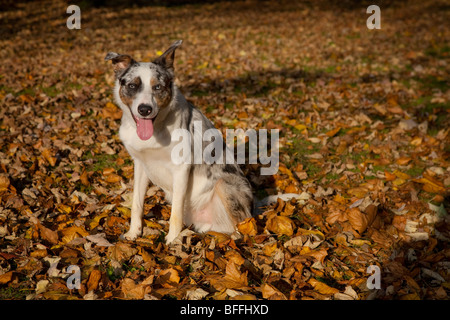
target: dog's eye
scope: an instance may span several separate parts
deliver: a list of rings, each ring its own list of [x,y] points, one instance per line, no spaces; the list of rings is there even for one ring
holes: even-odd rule
[[[154,90],[160,90],[161,88],[162,87],[158,84],[154,86]]]
[[[132,83],[130,83],[129,85],[128,83],[128,88],[131,89],[136,89],[136,85]]]

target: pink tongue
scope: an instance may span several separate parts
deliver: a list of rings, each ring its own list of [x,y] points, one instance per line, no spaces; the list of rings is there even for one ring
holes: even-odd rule
[[[153,126],[152,119],[148,119],[136,118],[137,128],[137,134],[141,140],[146,140],[150,139],[153,134]]]

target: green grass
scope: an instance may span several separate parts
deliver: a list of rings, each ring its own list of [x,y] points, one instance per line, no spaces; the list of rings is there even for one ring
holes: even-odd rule
[[[25,285],[20,285],[17,287],[12,286],[0,288],[0,300],[25,300],[26,296],[31,293],[35,291],[34,290],[30,288],[26,288]]]
[[[106,168],[110,168],[111,167],[115,169],[115,170],[119,170],[121,168],[117,165],[116,161],[118,157],[117,153],[111,155],[102,153],[100,154],[94,154],[91,152],[86,152],[81,158],[82,161],[87,164],[86,170],[89,171],[95,171],[93,172],[101,171]]]
[[[424,169],[424,168],[417,167],[413,167],[411,168],[407,170],[406,169],[406,174],[410,175],[412,177],[416,177],[423,173]]]
[[[320,145],[311,142],[305,139],[298,139],[293,142],[292,146],[286,147],[279,152],[286,152],[291,158],[293,167],[299,163],[303,164],[304,168],[307,173],[309,177],[313,177],[321,171],[321,166],[316,165],[314,161],[306,157],[307,155],[319,152],[320,148]],[[290,128],[295,134],[300,134],[300,131],[294,128]]]

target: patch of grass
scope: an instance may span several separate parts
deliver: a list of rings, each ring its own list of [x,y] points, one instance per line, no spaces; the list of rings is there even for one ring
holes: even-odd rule
[[[15,94],[16,96],[25,95],[29,95],[34,97],[36,94],[34,90],[35,89],[29,88],[25,88],[21,90]]]
[[[324,177],[329,181],[335,181],[339,179],[342,176],[336,173],[329,173]]]
[[[336,66],[332,66],[334,65],[330,66],[329,66],[324,69],[324,72],[329,73],[335,73],[336,71]]]
[[[416,77],[413,79],[415,80],[421,84],[422,89],[438,89],[443,92],[446,92],[450,87],[449,82],[447,79],[443,78],[439,78],[431,75],[428,75],[422,78]]]
[[[31,293],[35,291],[34,290],[30,288],[26,288],[25,285],[20,285],[17,287],[12,286],[0,288],[0,300],[25,300],[26,296]]]
[[[406,173],[412,177],[416,177],[420,175],[424,170],[424,168],[417,167],[413,167],[411,168],[407,170],[406,169]]]
[[[448,58],[448,57],[450,54],[450,46],[448,45],[443,45],[442,47],[434,46],[431,47],[425,50],[425,54],[433,57],[440,58]]]
[[[316,153],[320,151],[320,145],[311,142],[305,139],[298,139],[290,146],[285,146],[281,152],[286,152],[290,156],[293,167],[299,163],[303,164],[304,168],[307,173],[309,177],[313,177],[321,171],[321,166],[316,165],[314,161],[306,157],[306,155]],[[297,134],[300,134],[300,131],[292,127],[292,131]]]
[[[372,171],[376,173],[376,172],[380,171],[382,172],[387,171],[389,170],[387,166],[375,165],[374,164],[373,169]]]
[[[91,171],[97,172],[98,171],[102,171],[103,169],[111,167],[115,169],[115,170],[119,170],[120,167],[119,167],[116,162],[118,155],[116,154],[112,154],[112,155],[101,153],[103,154],[94,154],[94,156],[92,152],[86,152],[81,158],[81,160],[87,164],[86,170]]]
[[[59,90],[55,87],[57,86],[51,86],[49,87],[41,87],[42,92],[47,95],[47,96],[52,98],[56,96],[59,92]]]
[[[197,90],[199,89],[191,91],[191,96],[197,97],[201,97],[208,96],[208,92],[201,90]]]

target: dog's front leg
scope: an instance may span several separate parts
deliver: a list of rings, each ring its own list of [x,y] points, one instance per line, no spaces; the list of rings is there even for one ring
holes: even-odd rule
[[[170,220],[169,231],[166,237],[166,243],[169,244],[178,236],[182,229],[183,225],[183,218],[185,197],[189,178],[190,174],[190,165],[181,165],[173,177],[172,207]]]
[[[134,240],[141,235],[142,231],[142,224],[143,208],[146,191],[148,186],[149,180],[145,173],[143,165],[139,160],[134,160],[134,187],[132,203],[130,228],[128,232],[123,235],[124,238],[128,240]]]

